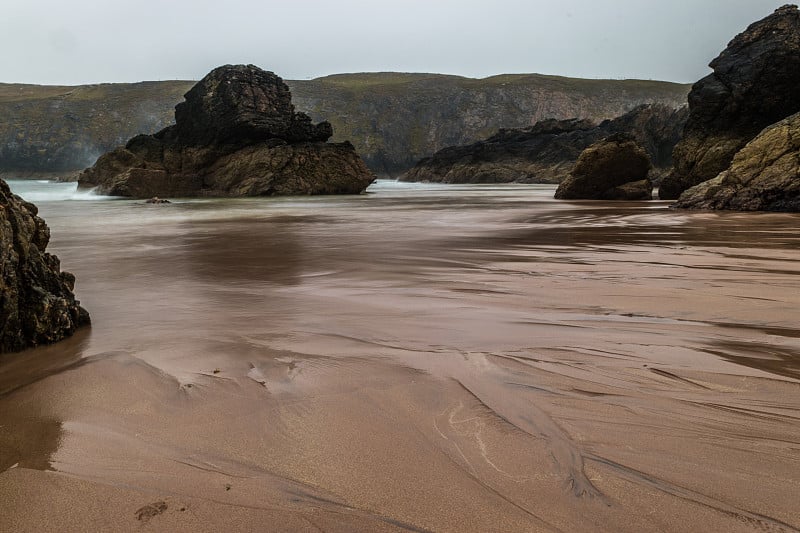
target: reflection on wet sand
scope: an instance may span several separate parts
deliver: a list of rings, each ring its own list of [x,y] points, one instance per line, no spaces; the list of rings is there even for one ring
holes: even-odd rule
[[[16,391],[24,389],[39,381],[87,363],[89,360],[82,357],[88,333],[85,329],[56,346],[48,346],[18,354],[3,356],[0,377],[0,457],[0,472],[17,467],[41,470],[51,470],[50,457],[58,448],[61,435],[61,422],[43,413],[35,398],[19,401],[8,400]]]
[[[71,342],[0,360],[0,485],[3,522],[16,530],[40,530],[57,524],[72,529],[240,530],[631,531],[793,531],[800,528],[796,507],[800,471],[800,337],[797,333],[800,274],[796,215],[749,215],[670,212],[664,204],[560,203],[548,200],[553,191],[532,187],[439,187],[429,190],[388,188],[363,197],[179,203],[150,211],[133,202],[88,202],[78,214],[66,203],[41,206],[54,234],[52,247],[78,279],[78,294],[93,316],[93,329]]]

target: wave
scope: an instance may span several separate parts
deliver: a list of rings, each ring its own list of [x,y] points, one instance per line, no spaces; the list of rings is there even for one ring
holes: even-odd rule
[[[7,182],[12,191],[27,201],[35,203],[40,202],[79,201],[95,201],[113,199],[117,197],[94,194],[93,190],[77,190],[77,182],[63,182],[44,180],[17,180],[9,179]]]

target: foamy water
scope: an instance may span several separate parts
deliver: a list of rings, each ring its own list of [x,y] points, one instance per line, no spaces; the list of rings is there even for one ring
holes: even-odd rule
[[[44,180],[8,179],[7,182],[13,192],[30,202],[87,201],[92,201],[113,199],[115,197],[97,195],[90,191],[77,191],[78,182],[63,182]]]

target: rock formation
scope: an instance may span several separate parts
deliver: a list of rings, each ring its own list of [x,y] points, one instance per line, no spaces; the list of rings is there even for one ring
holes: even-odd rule
[[[483,141],[467,145],[444,148],[430,157],[422,159],[418,164],[399,179],[403,181],[419,181],[449,183],[498,183],[513,182],[536,183],[557,183],[567,174],[580,153],[595,137],[596,125],[588,120],[564,120],[548,119],[526,129],[502,129],[496,134]]]
[[[184,102],[177,105],[175,111],[176,124],[151,135],[137,135],[126,144],[100,157],[95,164],[79,176],[79,188],[94,188],[102,194],[143,198],[171,196],[249,196],[327,194],[352,194],[361,192],[375,179],[349,142],[325,143],[332,133],[331,124],[324,122],[315,125],[307,115],[295,112],[288,87],[280,77],[251,65],[226,65],[212,71],[186,93]]]
[[[800,212],[800,112],[789,117],[767,128],[735,155],[730,167],[714,178],[703,182],[685,191],[674,207],[687,208],[779,211]]]
[[[473,144],[446,148],[422,160],[400,179],[407,181],[423,181],[453,183],[495,183],[508,182],[531,183],[559,183],[568,177],[582,151],[594,143],[610,135],[621,133],[632,135],[641,146],[645,147],[659,174],[665,173],[671,164],[671,152],[678,140],[688,112],[685,106],[677,110],[663,105],[654,104],[640,106],[620,117],[596,125],[586,120],[544,120],[529,128],[504,130],[485,140]]]
[[[29,347],[56,342],[72,334],[80,326],[89,323],[89,315],[74,298],[73,291],[75,279],[71,273],[61,271],[58,257],[45,252],[50,236],[50,231],[44,220],[39,217],[36,206],[11,193],[6,181],[0,180],[0,282],[2,286],[0,297],[0,353],[16,351]]]
[[[643,80],[590,80],[531,74],[504,75],[478,79],[432,74],[364,73],[335,75],[309,80],[287,81],[296,110],[306,112],[315,121],[330,120],[334,130],[333,142],[350,140],[369,168],[380,174],[396,176],[412,167],[419,160],[447,146],[467,144],[487,137],[501,128],[523,128],[550,117],[562,119],[577,117],[598,122],[621,115],[640,104],[660,102],[674,108],[686,101],[689,85]],[[61,177],[94,164],[98,156],[128,142],[135,134],[156,132],[173,123],[175,106],[197,80],[102,84],[62,87],[0,83],[0,175],[16,176],[50,171]]]
[[[652,184],[647,178],[651,165],[649,157],[643,148],[637,144],[632,135],[616,134],[591,145],[581,153],[569,177],[560,184],[555,194],[555,199],[640,200],[652,200]]]
[[[728,168],[736,152],[766,127],[800,110],[800,32],[800,13],[795,5],[788,5],[778,9],[770,16],[749,26],[745,31],[734,38],[723,52],[709,64],[714,72],[697,82],[689,94],[689,116],[682,139],[674,150],[674,170],[660,185],[659,196],[664,199],[675,199],[686,189],[714,177]]]

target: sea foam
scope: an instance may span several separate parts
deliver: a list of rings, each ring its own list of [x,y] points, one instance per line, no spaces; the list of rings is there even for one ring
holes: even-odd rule
[[[35,203],[40,202],[75,201],[94,201],[111,199],[115,197],[94,194],[91,190],[85,190],[77,191],[77,182],[63,182],[44,180],[35,180],[11,179],[7,181],[12,191],[27,201]]]

